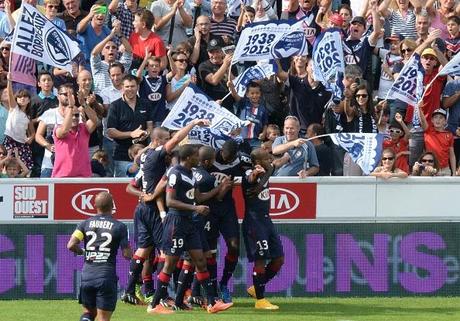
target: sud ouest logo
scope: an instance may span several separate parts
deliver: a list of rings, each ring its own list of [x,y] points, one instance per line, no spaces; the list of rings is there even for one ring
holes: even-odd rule
[[[288,214],[292,212],[297,209],[300,203],[299,197],[292,191],[284,188],[274,187],[270,187],[270,216],[280,216]]]
[[[71,201],[71,204],[74,210],[84,215],[89,216],[96,216],[97,212],[94,204],[96,195],[102,192],[110,192],[110,190],[106,188],[92,188],[86,189],[81,191],[74,195]],[[114,201],[113,208],[113,213],[117,212],[116,211],[115,203]]]

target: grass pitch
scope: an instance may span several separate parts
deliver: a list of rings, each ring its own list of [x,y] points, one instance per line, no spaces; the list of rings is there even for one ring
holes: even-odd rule
[[[271,302],[280,306],[280,311],[259,311],[253,309],[254,299],[235,299],[235,306],[229,310],[215,315],[209,315],[203,310],[196,309],[190,312],[178,312],[173,315],[161,316],[153,316],[146,314],[146,306],[132,306],[119,302],[112,318],[115,321],[164,320],[172,321],[201,320],[261,321],[283,320],[330,321],[420,321],[460,321],[460,297],[432,297],[426,298],[414,297],[404,298],[269,298]],[[78,320],[82,310],[75,300],[15,300],[13,301],[0,301],[0,321],[69,321]]]

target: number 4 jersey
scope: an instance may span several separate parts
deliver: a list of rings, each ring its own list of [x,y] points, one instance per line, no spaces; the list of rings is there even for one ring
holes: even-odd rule
[[[125,224],[116,220],[110,215],[98,215],[84,221],[78,225],[73,235],[81,241],[84,241],[85,257],[85,261],[82,273],[82,280],[87,280],[103,278],[116,278],[116,256],[119,247],[123,249],[128,247],[128,235],[127,228]]]

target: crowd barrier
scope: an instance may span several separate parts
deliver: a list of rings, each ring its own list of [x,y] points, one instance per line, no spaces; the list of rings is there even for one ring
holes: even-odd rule
[[[413,178],[385,181],[369,177],[349,178],[335,178],[288,179],[274,178],[271,185],[271,214],[276,223],[285,251],[285,264],[279,274],[267,287],[268,295],[285,296],[371,296],[447,295],[459,295],[460,252],[458,244],[460,233],[460,214],[456,207],[456,197],[459,193],[460,178]],[[66,244],[77,222],[94,214],[94,195],[101,190],[109,190],[115,197],[116,217],[125,220],[132,232],[132,213],[137,200],[124,192],[128,180],[71,179],[67,180],[8,180],[0,185],[0,299],[46,298],[51,299],[75,298],[79,283],[79,272],[83,263],[82,257],[76,257],[66,249]],[[236,296],[244,295],[246,287],[252,283],[252,265],[246,261],[243,249],[237,269],[230,285]],[[117,262],[120,291],[126,283],[128,272],[128,262],[119,256]],[[240,192],[236,190],[239,215],[243,215]],[[225,243],[220,240],[219,251],[225,254]],[[219,271],[223,265],[223,256],[218,256]]]

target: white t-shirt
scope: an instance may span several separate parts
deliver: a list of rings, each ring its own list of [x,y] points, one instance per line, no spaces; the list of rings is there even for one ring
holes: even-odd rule
[[[109,87],[104,88],[100,93],[101,98],[102,97],[104,106],[105,105],[109,105],[113,102],[121,98],[122,94],[121,90],[116,89],[113,85]],[[107,137],[108,139],[107,132],[107,117],[102,118],[103,130],[103,136]],[[113,139],[108,138],[111,140]]]
[[[384,99],[386,96],[394,81],[393,76],[386,73],[382,69],[379,83],[379,87],[377,97]],[[390,70],[394,70],[393,69],[394,64],[402,60],[400,56],[392,54],[386,49],[381,48],[379,51],[379,56],[382,62],[386,62],[388,65]]]
[[[59,125],[63,123],[64,118],[59,112],[59,108],[54,108],[46,111],[39,117],[39,121],[43,121],[46,125],[46,131],[45,138],[52,137],[53,131],[56,125]],[[45,149],[42,165],[41,169],[52,169],[53,165],[51,161],[51,157],[52,153],[47,149]]]
[[[25,143],[27,139],[27,131],[30,120],[24,112],[17,106],[9,110],[6,123],[5,134],[10,137],[14,140],[20,143]]]

